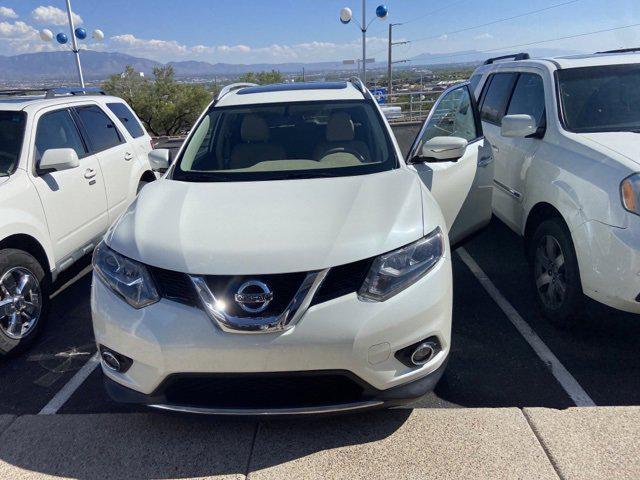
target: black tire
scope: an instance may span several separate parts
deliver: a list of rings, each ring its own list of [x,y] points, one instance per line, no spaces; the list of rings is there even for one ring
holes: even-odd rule
[[[585,299],[582,289],[578,264],[574,246],[569,229],[561,218],[555,217],[544,221],[538,225],[533,235],[527,243],[530,266],[530,275],[534,289],[538,306],[543,315],[552,322],[562,326],[572,326],[582,315],[584,311]]]
[[[49,275],[44,270],[40,263],[30,254],[21,250],[8,248],[0,250],[0,280],[2,280],[9,271],[18,268],[24,269],[33,275],[37,281],[40,294],[40,312],[32,329],[25,333],[22,338],[13,338],[5,332],[0,323],[0,356],[15,355],[27,349],[33,342],[41,331],[47,318],[50,304],[49,297],[51,289],[51,284]],[[6,292],[0,287],[0,299],[6,298]],[[0,317],[0,322],[6,322],[6,318]]]

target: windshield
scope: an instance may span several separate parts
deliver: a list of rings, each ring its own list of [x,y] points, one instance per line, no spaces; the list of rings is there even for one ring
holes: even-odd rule
[[[25,116],[24,112],[18,111],[0,111],[0,176],[6,176],[12,174],[17,167],[23,139],[25,126]]]
[[[640,131],[640,64],[635,64],[565,69],[557,71],[560,99],[564,124],[568,130],[579,133],[594,132],[629,131]]]
[[[337,101],[333,102],[304,102],[281,104],[270,104],[215,108],[209,111],[196,127],[173,172],[173,179],[191,181],[246,181],[345,176],[378,172],[395,168],[397,164],[390,140],[379,114],[371,104],[364,101]]]

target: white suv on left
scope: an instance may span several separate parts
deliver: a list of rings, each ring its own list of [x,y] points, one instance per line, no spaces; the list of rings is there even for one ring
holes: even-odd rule
[[[122,99],[105,95],[97,91],[64,89],[55,91],[0,91],[0,355],[24,349],[35,337],[46,319],[51,285],[58,275],[80,258],[93,250],[111,223],[122,213],[135,197],[141,186],[155,179],[148,160],[151,139],[133,112]]]
[[[451,89],[440,98],[419,136],[408,160],[404,159],[391,130],[378,105],[360,81],[228,87],[201,116],[165,176],[147,187],[112,227],[93,255],[92,318],[109,394],[118,401],[140,403],[170,410],[228,414],[290,414],[350,411],[406,402],[431,390],[443,373],[451,346],[452,281],[450,240],[455,243],[490,221],[492,164],[484,142],[478,113],[467,83]],[[157,167],[167,166],[168,151],[151,152]]]

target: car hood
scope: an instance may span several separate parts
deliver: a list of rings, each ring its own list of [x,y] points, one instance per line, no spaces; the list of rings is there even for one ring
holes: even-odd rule
[[[147,264],[171,270],[196,274],[231,275],[281,273],[316,270],[360,260],[395,249],[418,239],[423,235],[422,204],[419,177],[409,170],[398,169],[387,172],[349,177],[275,181],[222,183],[193,183],[168,180],[156,181],[146,186],[136,200],[109,231],[105,240],[109,246],[122,254]]]
[[[640,133],[628,132],[608,132],[604,133],[594,133],[580,134],[584,137],[602,146],[623,156],[637,164],[640,164]]]

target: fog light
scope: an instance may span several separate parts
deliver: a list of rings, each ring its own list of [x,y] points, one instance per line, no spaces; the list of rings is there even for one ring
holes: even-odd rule
[[[441,350],[441,344],[436,336],[432,336],[395,352],[395,358],[408,367],[419,367],[425,365],[435,357]]]
[[[112,371],[120,373],[124,373],[129,369],[133,362],[133,360],[106,347],[100,345],[100,353],[102,361],[106,368]]]

